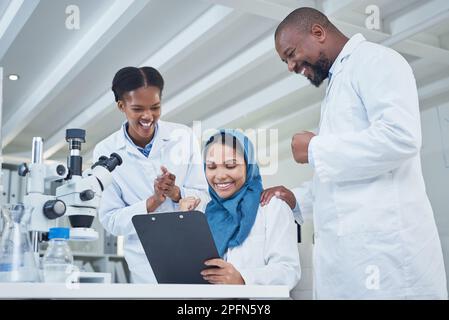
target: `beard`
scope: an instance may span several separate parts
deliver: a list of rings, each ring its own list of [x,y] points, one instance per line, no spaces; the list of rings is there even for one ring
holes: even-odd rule
[[[330,67],[331,69],[331,63],[329,59],[325,57],[323,53],[320,53],[318,61],[314,64],[309,64],[311,63],[305,62],[303,64],[304,66],[308,66],[313,72],[313,76],[312,78],[308,78],[309,80],[314,86],[319,87],[326,78],[328,78]]]

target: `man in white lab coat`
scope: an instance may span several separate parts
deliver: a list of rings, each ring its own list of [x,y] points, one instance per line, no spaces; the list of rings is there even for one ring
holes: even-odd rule
[[[284,198],[293,209],[297,205],[296,219],[301,222],[303,216],[313,212],[314,224],[314,297],[320,299],[447,299],[446,279],[441,246],[431,207],[425,189],[420,160],[421,135],[419,105],[416,84],[412,70],[405,59],[393,50],[367,41],[360,33],[348,39],[320,12],[311,8],[301,8],[294,11],[278,26],[275,36],[276,49],[280,57],[288,66],[289,71],[302,74],[317,87],[328,77],[326,94],[321,106],[319,133],[301,132],[292,137],[293,158],[299,163],[309,163],[314,169],[313,180],[296,190],[294,199],[288,190],[278,187],[266,190],[260,199],[263,205],[274,195]]]
[[[154,274],[146,257],[131,220],[134,215],[161,212],[177,211],[179,207],[178,203],[181,198],[192,197],[200,199],[203,206],[209,201],[208,192],[199,145],[191,129],[186,126],[159,120],[161,113],[161,99],[164,83],[162,76],[156,69],[149,67],[127,67],[118,71],[114,78],[112,87],[119,110],[125,114],[126,120],[117,131],[99,143],[94,150],[94,160],[103,155],[108,155],[116,151],[123,159],[122,165],[112,172],[114,181],[103,193],[99,215],[99,219],[105,229],[112,234],[124,236],[124,255],[131,272],[132,282],[139,283],[157,283]]]

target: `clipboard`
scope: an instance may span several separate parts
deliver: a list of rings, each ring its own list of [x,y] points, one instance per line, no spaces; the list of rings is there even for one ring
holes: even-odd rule
[[[139,215],[135,215],[132,219],[133,224],[158,283],[171,284],[210,284],[201,276],[200,272],[208,267],[204,265],[204,261],[214,258],[220,258],[217,250],[205,215],[199,211],[189,211],[187,212],[170,212]]]

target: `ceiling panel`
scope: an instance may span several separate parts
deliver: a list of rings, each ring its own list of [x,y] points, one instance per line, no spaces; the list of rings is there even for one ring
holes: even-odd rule
[[[16,74],[20,75],[20,81],[4,81],[3,121],[7,121],[11,115],[49,74],[66,54],[86,33],[99,17],[107,8],[111,0],[80,0],[76,1],[64,0],[57,1],[49,0],[41,0],[37,7],[12,44],[0,63],[4,68],[4,74]],[[80,30],[70,30],[66,28],[65,21],[66,17],[65,10],[67,6],[75,3],[80,9]]]
[[[219,112],[223,112],[223,119],[217,122],[230,127],[251,128],[274,128],[279,130],[283,153],[287,156],[290,135],[299,130],[315,128],[318,123],[320,102],[324,94],[324,85],[318,89],[310,85],[298,86],[299,90],[286,92],[267,104],[256,99],[260,106],[246,106],[250,111],[238,110],[239,117],[229,122],[226,112],[250,98],[257,96],[289,77],[289,73],[274,51],[253,52],[250,59],[238,68],[231,69],[236,62],[246,61],[242,57],[272,36],[279,20],[277,15],[234,1],[210,0],[150,0],[134,0],[142,5],[137,14],[107,41],[61,90],[48,93],[51,97],[42,104],[42,111],[26,115],[31,122],[2,150],[5,155],[29,155],[32,136],[43,136],[45,142],[62,142],[52,159],[64,159],[68,150],[61,134],[71,121],[109,94],[112,77],[119,68],[130,65],[139,65],[170,43],[214,8],[229,9],[229,15],[222,19],[203,35],[191,40],[173,59],[169,59],[160,69],[166,81],[162,109],[164,119],[191,125],[192,121],[208,119]],[[106,13],[115,2],[111,0],[42,0],[17,36],[0,62],[5,74],[18,73],[21,80],[14,82],[5,79],[4,91],[3,126],[43,81]],[[449,101],[448,93],[443,89],[449,73],[449,40],[449,21],[445,20],[407,37],[395,45],[413,67],[418,85],[424,93],[423,109]],[[366,7],[373,4],[379,6],[381,17],[385,21],[404,16],[412,10],[427,3],[422,0],[354,0],[330,18],[340,24],[349,37],[359,31],[369,39],[380,42],[388,38],[387,27],[379,32],[365,29]],[[87,141],[83,146],[83,152],[89,155],[96,143],[118,129],[124,120],[123,114],[119,113],[111,96],[110,103],[105,100],[103,111],[92,119],[86,118]],[[70,4],[79,5],[81,16],[81,30],[71,31],[65,28],[65,7]],[[265,8],[275,8],[286,12],[306,2],[299,0],[264,0]],[[173,111],[169,108],[174,100],[187,94],[191,95]],[[2,0],[0,4],[0,15],[5,11],[9,0]],[[218,81],[207,83],[212,76],[220,77]],[[315,4],[319,5],[329,0],[316,0]],[[411,28],[415,21],[405,21]],[[231,9],[216,4],[229,4]],[[232,11],[232,5],[238,6]],[[228,67],[229,73],[223,72]]]
[[[59,129],[65,126],[67,122],[93,103],[104,93],[110,90],[113,77],[116,71],[125,66],[138,66],[159,48],[172,38],[210,6],[201,2],[196,2],[197,5],[192,5],[180,0],[171,0],[169,1],[153,1],[124,29],[97,56],[70,84],[70,86],[54,99],[47,107],[45,113],[36,116],[35,120],[29,126],[29,130],[42,130],[42,135],[47,138]],[[47,114],[51,114],[56,126],[44,126],[48,121]],[[170,16],[162,16],[158,12],[170,12]],[[166,21],[177,21],[177,24],[171,24]],[[178,10],[169,10],[175,6]],[[111,99],[111,104],[115,103]]]

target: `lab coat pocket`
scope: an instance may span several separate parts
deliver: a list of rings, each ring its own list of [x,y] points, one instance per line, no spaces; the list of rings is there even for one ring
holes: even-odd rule
[[[339,236],[356,233],[385,232],[393,232],[399,230],[400,224],[400,220],[397,196],[392,171],[377,177],[356,181],[336,183],[334,190],[334,199],[337,210],[337,219],[338,227],[337,234]]]
[[[385,297],[398,297],[403,295],[403,289],[406,285],[404,277],[404,266],[405,260],[402,241],[400,232],[386,232],[372,232],[352,234],[339,237],[334,245],[337,252],[342,257],[337,265],[333,264],[326,265],[329,267],[328,272],[335,275],[333,281],[338,281],[344,278],[345,280],[344,287],[351,288],[347,298],[366,299]]]
[[[328,110],[325,114],[325,119],[322,123],[322,127],[320,127],[320,134],[333,133],[337,132],[340,134],[355,131],[353,126],[354,120],[351,105],[350,107],[349,102],[339,101],[333,101],[331,105],[327,106]]]
[[[345,89],[344,85],[336,86],[333,90],[329,92],[329,95],[326,99],[325,109],[323,112],[322,118],[325,120],[322,122],[323,128],[320,129],[320,133],[326,133],[321,131],[322,129],[331,133],[337,133],[341,134],[347,132],[353,132],[356,126],[354,114],[359,104],[359,100],[357,96],[351,95],[352,91]]]

